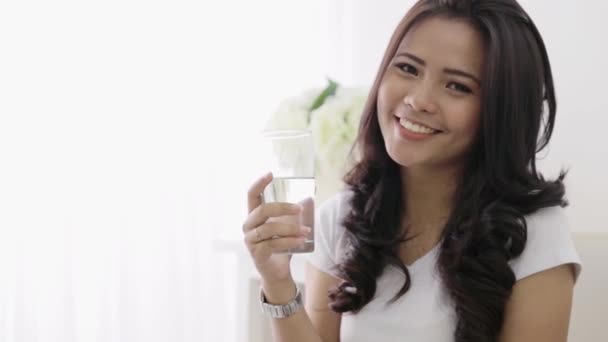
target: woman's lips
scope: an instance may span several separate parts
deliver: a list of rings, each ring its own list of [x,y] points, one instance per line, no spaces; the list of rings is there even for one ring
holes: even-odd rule
[[[441,131],[437,131],[433,133],[420,133],[412,131],[404,127],[400,122],[401,118],[395,116],[395,126],[398,132],[397,132],[400,137],[406,140],[413,141],[418,141],[430,139],[438,134],[442,133]]]

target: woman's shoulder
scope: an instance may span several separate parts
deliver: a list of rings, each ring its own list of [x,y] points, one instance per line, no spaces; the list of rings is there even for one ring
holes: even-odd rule
[[[571,240],[571,226],[567,209],[559,206],[552,206],[539,209],[532,213],[525,216],[527,231],[527,241],[526,246],[532,247],[539,246],[547,247],[548,244],[559,245],[570,244]]]
[[[566,208],[558,206],[552,206],[539,209],[532,213],[525,216],[527,232],[527,237],[524,249],[520,256],[509,261],[517,280],[518,280],[541,271],[564,264],[573,264],[576,278],[580,272],[581,268],[580,259],[573,243],[570,221]]]
[[[567,208],[556,205],[538,209],[535,211],[525,216],[527,221],[530,221],[537,225],[543,225],[547,223],[554,222],[560,222],[566,223],[568,214],[567,213]]]
[[[347,212],[350,205],[350,199],[352,198],[353,194],[352,190],[348,189],[344,189],[335,193],[319,204],[318,209],[320,215],[328,216],[329,215],[336,217],[342,215]]]
[[[319,269],[329,274],[337,277],[338,275],[336,268],[342,257],[345,244],[345,229],[343,225],[343,220],[349,211],[351,194],[353,193],[349,190],[344,190],[334,194],[318,205],[316,209],[314,230],[315,242],[315,251],[307,256],[308,261]]]

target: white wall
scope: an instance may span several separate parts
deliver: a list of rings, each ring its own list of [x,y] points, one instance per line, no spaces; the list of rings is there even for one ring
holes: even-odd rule
[[[571,168],[567,180],[567,195],[570,201],[569,211],[574,231],[608,231],[608,198],[608,138],[604,130],[608,123],[608,98],[605,94],[607,87],[608,65],[606,41],[608,26],[605,15],[608,10],[608,2],[597,0],[575,1],[524,0],[519,1],[538,27],[546,43],[552,65],[557,90],[558,110],[555,131],[548,150],[543,151],[539,156],[547,157],[539,161],[539,167],[547,177],[554,177],[561,166]],[[366,85],[372,82],[386,45],[395,26],[414,1],[410,0],[384,0],[380,6],[377,1],[363,0],[336,0],[331,15],[343,24],[341,30],[334,33],[339,48],[330,64],[335,77],[347,83]]]
[[[241,242],[246,192],[253,156],[243,151],[251,141],[244,137],[257,130],[282,98],[323,82],[325,39],[324,0],[301,1],[255,0],[198,1],[194,0],[110,0],[88,1],[66,0],[0,1],[0,342],[142,341],[235,341],[238,336],[233,318],[244,306],[235,296],[237,267],[232,259],[215,254],[211,243],[216,236],[230,236]]]

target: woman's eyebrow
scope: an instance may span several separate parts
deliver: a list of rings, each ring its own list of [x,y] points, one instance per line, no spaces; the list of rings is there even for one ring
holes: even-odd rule
[[[481,84],[480,80],[476,77],[470,74],[460,70],[454,69],[444,68],[444,73],[452,75],[460,76],[468,78],[472,80],[478,84],[478,86],[481,86]]]
[[[406,52],[402,52],[397,55],[398,56],[403,56],[407,57],[424,66],[426,65],[426,62],[422,59],[410,53]]]
[[[450,75],[454,75],[468,78],[472,80],[478,84],[478,85],[482,85],[479,79],[471,74],[463,71],[461,70],[449,68],[445,68],[444,67],[443,72]],[[407,52],[402,52],[397,55],[398,56],[404,56],[409,58],[421,65],[425,67],[426,63],[424,60],[417,56]]]

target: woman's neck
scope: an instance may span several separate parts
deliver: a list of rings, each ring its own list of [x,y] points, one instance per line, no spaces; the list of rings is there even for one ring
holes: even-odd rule
[[[445,224],[451,213],[453,206],[453,199],[461,173],[461,169],[446,169],[445,167],[436,169],[429,168],[415,167],[408,168],[403,167],[401,172],[403,201],[404,204],[402,221],[408,228],[408,236],[416,235],[422,233],[421,235],[429,235],[438,239]]]

